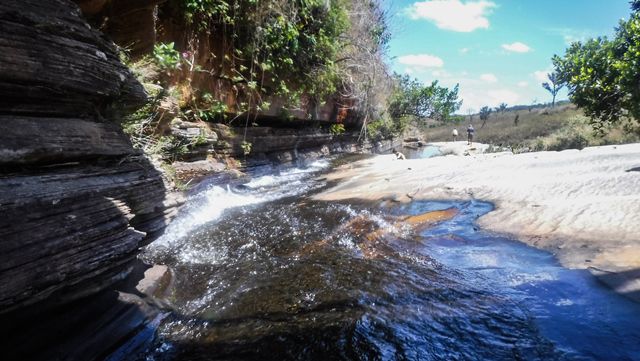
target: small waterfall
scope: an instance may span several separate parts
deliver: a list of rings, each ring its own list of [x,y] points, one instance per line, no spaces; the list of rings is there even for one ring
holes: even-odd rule
[[[147,247],[143,258],[160,255],[176,257],[183,263],[203,263],[214,264],[224,258],[224,250],[208,249],[203,249],[189,241],[189,234],[205,224],[216,221],[227,210],[234,208],[248,206],[304,193],[312,188],[322,185],[308,181],[316,173],[327,168],[330,164],[328,160],[318,160],[303,168],[290,168],[273,175],[266,175],[255,178],[239,187],[233,188],[228,184],[223,186],[215,185],[210,185],[203,190],[190,196],[180,215],[169,225],[162,236]]]

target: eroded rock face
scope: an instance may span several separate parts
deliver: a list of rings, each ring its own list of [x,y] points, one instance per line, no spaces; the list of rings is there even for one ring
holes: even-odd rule
[[[150,161],[134,149],[117,123],[121,115],[134,109],[147,98],[143,88],[121,62],[112,43],[85,22],[76,4],[69,0],[3,0],[0,4],[0,209],[0,314],[40,301],[63,302],[96,292],[125,277],[140,246],[150,241],[163,229],[181,201],[177,196],[169,196],[168,186]]]

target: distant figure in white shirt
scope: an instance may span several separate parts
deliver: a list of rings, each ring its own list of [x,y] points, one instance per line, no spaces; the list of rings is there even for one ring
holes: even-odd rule
[[[454,142],[456,141],[458,134],[458,133],[457,129],[454,128],[452,132],[452,137]]]

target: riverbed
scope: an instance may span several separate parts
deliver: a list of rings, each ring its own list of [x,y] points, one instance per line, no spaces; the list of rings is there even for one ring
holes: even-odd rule
[[[327,162],[317,162],[306,167],[286,169],[229,187],[211,185],[192,195],[188,207],[162,238],[147,248],[142,257],[146,262],[167,264],[175,275],[172,284],[162,297],[170,313],[159,327],[157,340],[144,357],[150,360],[207,359],[243,360],[370,359],[504,359],[629,360],[640,359],[640,305],[612,292],[586,271],[564,269],[551,254],[477,227],[476,220],[494,208],[492,204],[480,201],[418,201],[401,205],[393,202],[319,201],[310,198],[328,186],[322,175],[333,166]],[[448,209],[454,216],[418,229],[405,222],[407,217]]]

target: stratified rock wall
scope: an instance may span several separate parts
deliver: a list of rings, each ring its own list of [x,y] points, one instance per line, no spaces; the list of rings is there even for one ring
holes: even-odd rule
[[[172,216],[180,200],[169,197],[166,183],[148,159],[134,149],[117,123],[121,115],[135,108],[147,98],[143,88],[120,61],[115,46],[99,32],[91,28],[82,17],[77,5],[70,0],[1,0],[0,6],[0,314],[39,301],[63,302],[101,290],[127,275],[138,248],[160,232]]]

